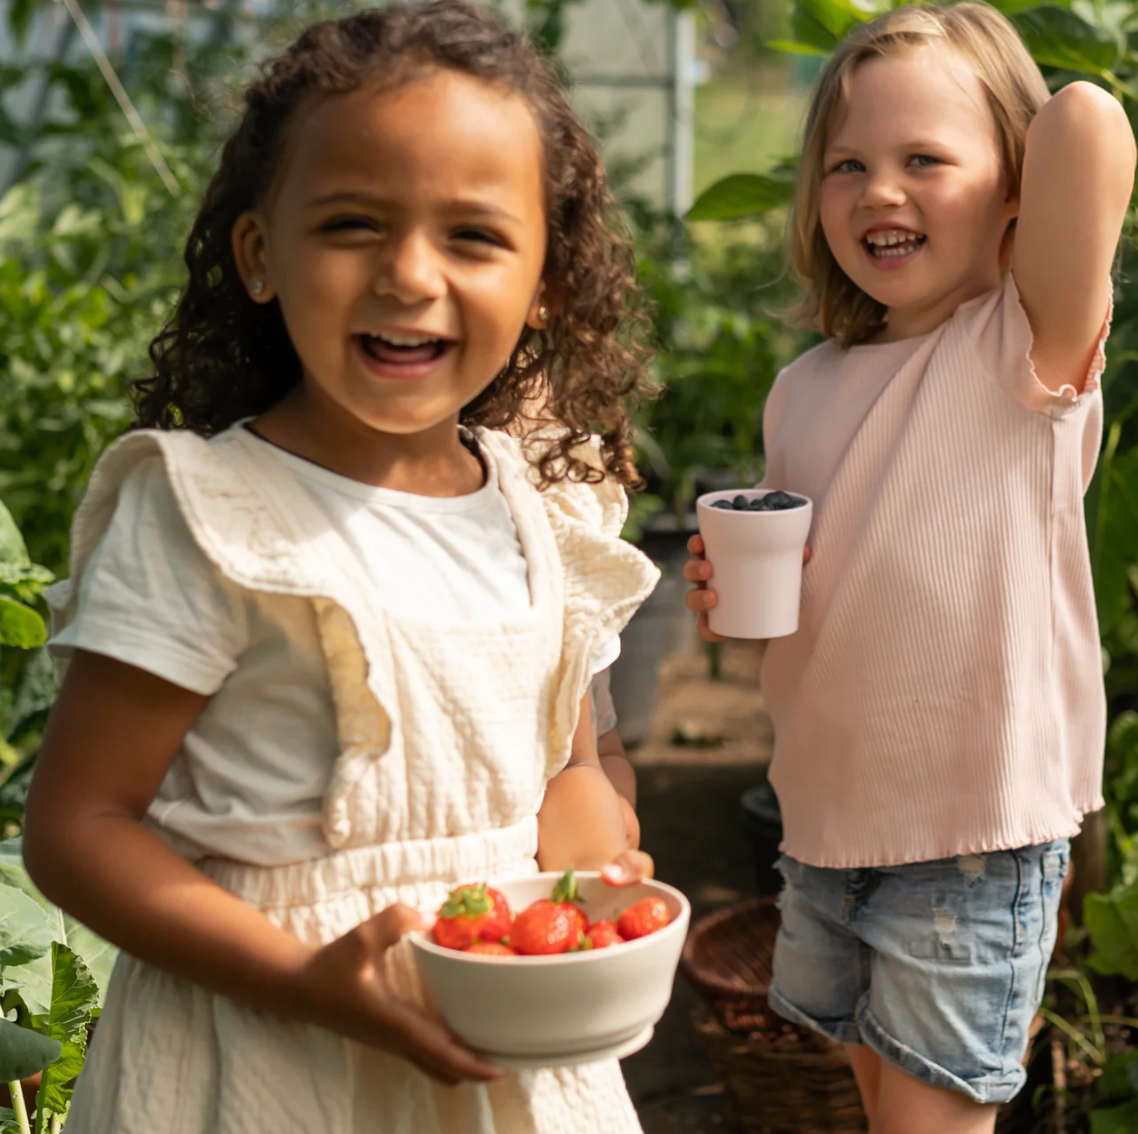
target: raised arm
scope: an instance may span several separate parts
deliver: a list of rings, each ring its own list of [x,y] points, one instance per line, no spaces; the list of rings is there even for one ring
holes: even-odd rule
[[[1110,271],[1134,183],[1135,141],[1126,114],[1118,102],[1103,90],[1087,82],[1074,82],[1054,95],[1036,116],[1028,132],[1013,258],[1014,277],[1034,334],[1033,361],[1040,381],[1052,391],[1066,384],[1081,388],[1107,314],[1110,295]]]

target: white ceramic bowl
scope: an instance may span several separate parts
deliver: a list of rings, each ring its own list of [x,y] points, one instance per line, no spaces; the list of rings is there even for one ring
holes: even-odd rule
[[[548,956],[504,957],[469,955],[439,946],[423,931],[409,935],[422,975],[447,1025],[472,1048],[509,1066],[552,1066],[626,1054],[644,1044],[668,1004],[690,917],[690,904],[680,891],[654,880],[616,889],[601,881],[599,873],[577,873],[580,903],[591,921],[608,918],[647,896],[663,897],[673,921],[648,937],[603,949]],[[490,881],[507,899],[515,916],[534,900],[549,898],[559,873],[543,873],[520,879]]]
[[[708,623],[711,631],[730,638],[769,639],[793,634],[798,629],[804,550],[813,517],[813,503],[800,493],[788,493],[805,503],[788,510],[765,512],[736,511],[714,507],[715,503],[743,495],[748,501],[768,495],[768,490],[739,489],[713,492],[699,497],[696,504],[698,524],[705,546],[706,557],[715,572],[709,585],[717,592],[717,605],[709,612]]]

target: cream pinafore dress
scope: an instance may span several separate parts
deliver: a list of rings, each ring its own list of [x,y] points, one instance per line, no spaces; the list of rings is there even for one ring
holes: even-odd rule
[[[350,567],[352,556],[289,470],[235,428],[209,441],[187,433],[138,432],[123,439],[100,461],[73,527],[71,579],[76,581],[109,522],[122,481],[138,463],[160,453],[188,529],[216,568],[240,587],[305,597],[313,603],[335,703],[340,753],[330,770],[322,817],[326,855],[271,868],[208,856],[197,864],[213,880],[307,943],[326,944],[396,901],[428,910],[457,882],[536,871],[537,812],[546,783],[566,762],[595,643],[621,630],[659,577],[651,562],[618,538],[625,511],[624,493],[612,485],[563,484],[539,494],[516,441],[480,430],[479,445],[496,467],[527,560],[531,597],[528,615],[511,624],[434,625],[428,612],[392,611]],[[263,1015],[123,954],[113,977],[67,1123],[67,1134],[620,1134],[641,1131],[616,1061],[513,1074],[499,1083],[443,1088],[408,1063],[319,1028]],[[410,948],[404,941],[389,951],[387,976],[398,993],[424,1000]],[[75,600],[69,583],[51,595],[57,629],[74,616]]]

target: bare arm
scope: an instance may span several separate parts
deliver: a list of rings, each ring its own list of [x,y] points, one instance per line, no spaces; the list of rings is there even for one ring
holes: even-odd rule
[[[497,1071],[467,1052],[414,1005],[393,995],[382,983],[381,953],[419,921],[413,911],[395,906],[322,949],[306,945],[204,876],[141,822],[181,742],[208,699],[141,670],[95,654],[77,650],[51,718],[28,799],[25,821],[25,860],[32,878],[46,895],[104,937],[136,957],[205,988],[264,1011],[316,1023],[363,1042],[403,1055],[442,1081],[494,1078]]]
[[[1135,143],[1126,114],[1117,101],[1100,88],[1085,82],[1074,82],[1057,93],[1039,112],[1028,131],[1023,173],[1020,209],[1015,231],[1014,268],[1016,282],[1034,334],[1033,360],[1042,383],[1053,391],[1066,383],[1081,387],[1107,313],[1110,289],[1109,275],[1134,183]]]
[[[539,815],[538,862],[542,870],[562,870],[571,867],[587,870],[600,869],[629,847],[625,820],[619,796],[602,767],[593,730],[590,692],[582,700],[570,758],[565,768],[549,782]]]
[[[602,768],[619,796],[629,846],[634,849],[640,846],[640,825],[636,813],[637,788],[636,771],[627,757],[618,729],[613,728],[597,736],[597,748]]]

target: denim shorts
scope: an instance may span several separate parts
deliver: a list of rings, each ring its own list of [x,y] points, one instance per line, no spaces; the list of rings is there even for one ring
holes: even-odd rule
[[[928,1084],[957,1091],[982,1104],[1011,1100],[1025,1081],[1024,1059],[1032,1020],[1043,996],[1048,964],[1056,940],[1059,901],[1069,859],[1069,841],[1062,839],[1044,845],[893,867],[854,869],[817,868],[784,856],[778,864],[786,883],[779,901],[782,921],[775,950],[770,1004],[779,1014],[839,1042],[866,1045],[888,1061]]]

